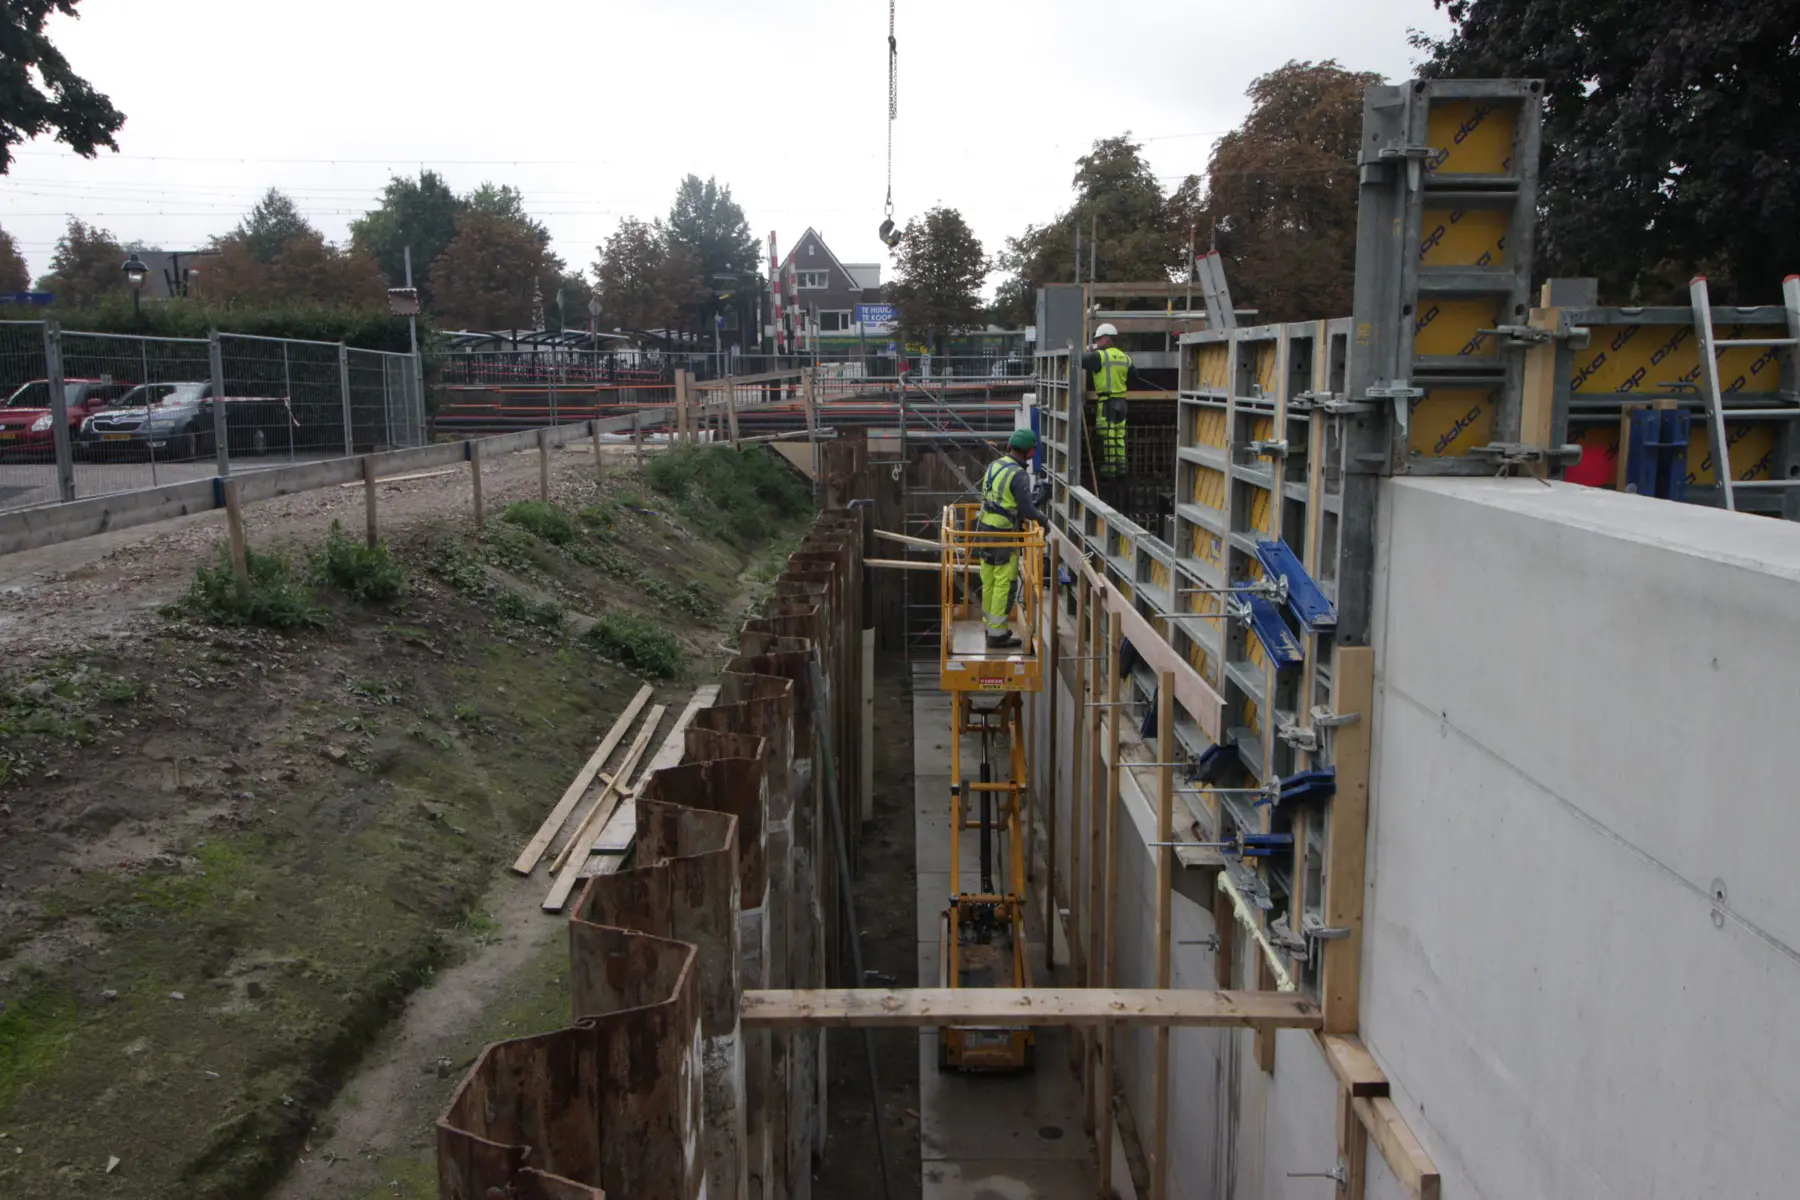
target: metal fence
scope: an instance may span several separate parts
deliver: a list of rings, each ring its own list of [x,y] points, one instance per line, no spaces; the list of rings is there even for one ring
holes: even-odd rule
[[[0,322],[0,509],[38,505],[305,460],[423,445],[427,432],[418,362],[410,355],[347,348],[342,344],[224,334],[201,339],[159,338],[62,330],[53,322]]]
[[[549,346],[515,350],[450,352],[433,358],[433,382],[448,387],[487,386],[651,386],[669,383],[677,369],[690,371],[701,381],[814,367],[822,378],[894,380],[902,372],[922,379],[956,381],[1023,379],[1034,373],[1030,354],[1000,353],[981,355],[890,355],[837,348],[813,354],[721,354],[648,350],[593,351]]]

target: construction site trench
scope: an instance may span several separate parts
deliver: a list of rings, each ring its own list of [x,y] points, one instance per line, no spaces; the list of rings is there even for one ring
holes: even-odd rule
[[[649,745],[653,751],[697,687],[727,679],[747,618],[781,610],[792,555],[818,534],[809,484],[768,451],[678,450],[644,469],[613,447],[599,476],[587,451],[552,454],[547,478],[531,453],[487,463],[485,527],[476,529],[460,471],[378,483],[388,564],[352,561],[339,525],[355,526],[364,507],[360,486],[277,498],[245,512],[260,615],[214,611],[195,568],[219,568],[223,512],[8,556],[0,571],[0,963],[0,1196],[425,1197],[439,1195],[437,1118],[488,1044],[567,1026],[571,1018],[569,920],[540,911],[548,879],[506,869],[644,681],[670,716]],[[857,826],[864,957],[875,976],[913,984],[911,713],[904,665],[884,660],[876,675],[872,819]],[[872,1195],[879,1186],[862,1061],[845,1051],[830,1058],[814,1195]],[[896,1174],[918,1193],[916,1034],[877,1034]]]

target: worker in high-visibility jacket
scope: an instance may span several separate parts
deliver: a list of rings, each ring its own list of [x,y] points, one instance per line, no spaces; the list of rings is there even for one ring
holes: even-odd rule
[[[1026,428],[1012,433],[1006,454],[989,465],[982,480],[981,509],[977,523],[980,529],[1011,532],[1023,530],[1025,520],[1044,525],[1044,518],[1035,505],[1027,466],[1037,445],[1037,434]],[[988,648],[997,649],[1020,645],[1020,638],[1009,628],[1013,594],[1019,575],[1018,547],[1010,546],[980,550],[983,616]]]
[[[1116,345],[1117,329],[1110,323],[1103,323],[1096,328],[1094,348],[1082,357],[1083,369],[1091,375],[1096,448],[1096,475],[1101,481],[1122,478],[1127,472],[1127,401],[1128,379],[1134,370],[1131,356]]]

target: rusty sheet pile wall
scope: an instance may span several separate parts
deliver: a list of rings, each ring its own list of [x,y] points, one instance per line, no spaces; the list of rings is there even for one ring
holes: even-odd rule
[[[636,838],[626,867],[607,860],[585,884],[570,917],[572,1026],[488,1046],[470,1069],[438,1124],[439,1189],[444,1200],[591,1200],[648,1197],[671,1200],[810,1200],[814,1157],[823,1150],[823,1030],[742,1030],[738,1003],[743,989],[849,986],[827,804],[840,804],[853,865],[860,798],[849,791],[827,796],[818,762],[823,737],[830,737],[841,781],[861,780],[863,518],[852,509],[820,516],[757,615],[746,621],[712,707],[699,710],[686,731],[683,762],[650,775],[636,800]],[[816,659],[826,692],[818,695],[809,680]]]

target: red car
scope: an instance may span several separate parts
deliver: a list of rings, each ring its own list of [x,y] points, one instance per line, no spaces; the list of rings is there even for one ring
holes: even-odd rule
[[[0,458],[54,458],[54,434],[48,381],[40,379],[24,383],[0,405]],[[106,409],[131,389],[131,384],[89,379],[66,379],[65,384],[65,417],[72,445],[83,421],[88,417]]]

